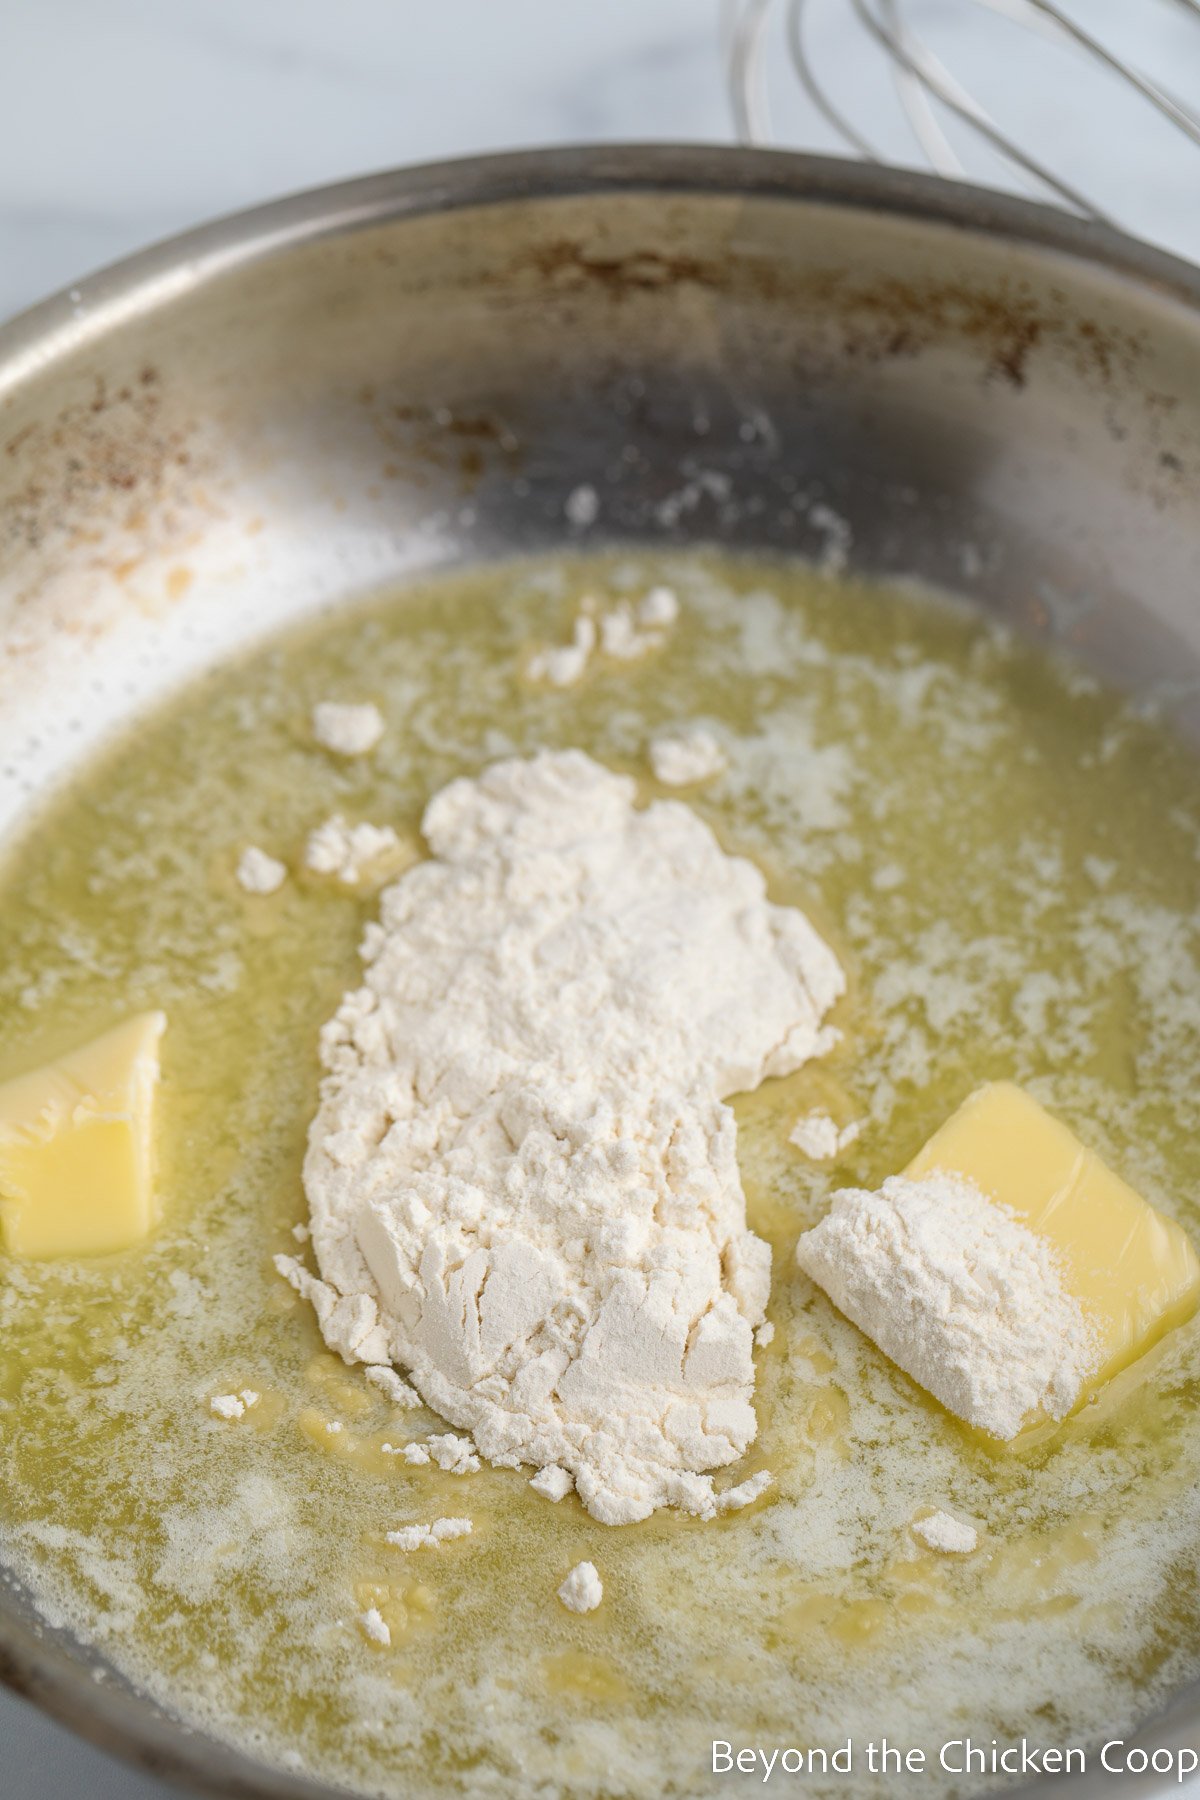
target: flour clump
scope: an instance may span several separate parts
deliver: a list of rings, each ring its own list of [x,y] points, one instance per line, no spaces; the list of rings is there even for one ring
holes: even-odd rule
[[[287,876],[287,869],[284,863],[252,844],[244,849],[239,859],[236,870],[236,879],[245,892],[257,895],[271,895],[281,887]]]
[[[831,1160],[856,1140],[862,1129],[861,1122],[856,1121],[840,1129],[826,1110],[817,1108],[804,1115],[797,1123],[789,1135],[789,1141],[813,1161]]]
[[[715,736],[703,727],[693,726],[677,732],[660,734],[651,741],[648,753],[656,780],[666,786],[679,787],[693,785],[710,780],[726,768],[726,756]]]
[[[570,1611],[583,1614],[594,1610],[603,1600],[603,1586],[595,1565],[589,1561],[583,1561],[576,1565],[568,1574],[557,1590],[557,1595],[562,1604]]]
[[[573,1479],[568,1471],[554,1464],[547,1464],[530,1481],[530,1487],[542,1497],[556,1503],[562,1500],[574,1487]]]
[[[370,703],[358,704],[321,701],[313,710],[313,731],[317,742],[339,754],[350,757],[364,755],[377,744],[385,729],[383,717],[376,706]]]
[[[337,813],[309,833],[305,849],[305,867],[313,873],[332,876],[346,886],[357,886],[371,871],[393,866],[404,852],[402,842],[391,825],[379,826],[365,821],[350,825]]]
[[[474,1525],[468,1517],[443,1517],[437,1519],[430,1525],[410,1525],[385,1534],[385,1541],[390,1545],[405,1551],[436,1548],[441,1543],[471,1534]]]
[[[525,669],[529,679],[561,688],[574,685],[583,678],[596,652],[620,661],[634,661],[665,644],[668,629],[679,616],[679,601],[673,590],[656,586],[635,603],[624,599],[603,611],[594,597],[585,597],[573,622],[569,643],[540,647],[529,660]]]
[[[391,1644],[391,1631],[378,1608],[372,1607],[359,1616],[359,1625],[365,1637],[371,1642],[383,1648],[388,1648]]]
[[[968,1522],[962,1521],[941,1509],[914,1522],[911,1528],[914,1535],[928,1548],[942,1554],[960,1555],[972,1553],[977,1548],[978,1536],[976,1528]]]
[[[349,1360],[397,1364],[432,1408],[466,1431],[488,1461],[567,1471],[587,1509],[603,1523],[629,1523],[667,1504],[710,1518],[721,1508],[709,1471],[738,1459],[755,1436],[752,1347],[770,1289],[770,1247],[748,1231],[729,1096],[796,1069],[834,1041],[823,1019],[845,984],[835,957],[799,910],[769,903],[760,871],[723,851],[704,822],[676,800],[636,808],[634,784],[574,750],[509,761],[444,788],[427,807],[423,831],[433,855],[388,888],[362,946],[367,976],[321,1033],[325,1079],[304,1170],[319,1281],[292,1263],[284,1272],[312,1298],[328,1342]]]

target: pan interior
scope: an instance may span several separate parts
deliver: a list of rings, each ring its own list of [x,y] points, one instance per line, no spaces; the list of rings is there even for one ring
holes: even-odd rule
[[[0,1387],[11,1433],[4,1547],[57,1619],[187,1720],[264,1758],[370,1794],[526,1792],[541,1781],[588,1793],[695,1794],[704,1784],[711,1739],[833,1747],[880,1737],[937,1751],[953,1711],[974,1737],[1079,1743],[1140,1719],[1196,1673],[1200,1332],[1187,1328],[1056,1437],[1019,1458],[986,1452],[879,1355],[795,1271],[790,1252],[838,1183],[878,1184],[978,1082],[998,1076],[1026,1082],[1144,1192],[1200,1236],[1200,1100],[1192,1076],[1200,978],[1194,914],[1200,795],[1191,751],[1114,693],[951,600],[760,556],[631,550],[594,558],[537,557],[412,583],[286,635],[195,683],[96,760],[28,825],[0,874],[7,939],[0,965],[0,1076],[51,1055],[124,1013],[161,1004],[169,1015],[160,1121],[167,1223],[143,1250],[89,1265],[5,1265]],[[704,722],[726,749],[726,773],[684,797],[830,937],[852,976],[832,1056],[737,1103],[750,1224],[774,1245],[773,1342],[758,1355],[759,1439],[740,1474],[769,1467],[776,1484],[762,1507],[709,1525],[665,1515],[616,1531],[531,1495],[521,1472],[411,1470],[381,1448],[438,1427],[431,1414],[401,1414],[323,1350],[312,1319],[270,1267],[305,1217],[299,1165],[317,1088],[316,1031],[358,974],[357,943],[374,903],[297,874],[305,833],[334,811],[416,832],[423,803],[446,781],[505,755],[571,744],[636,775],[649,797],[648,740],[680,720]],[[579,686],[557,691],[526,676],[530,647],[564,640],[585,594],[613,606],[665,582],[682,612],[665,645],[636,663],[597,658]],[[376,700],[389,728],[371,758],[339,763],[312,744],[310,710],[322,698]],[[807,1162],[786,1140],[797,1117],[815,1104],[864,1122],[861,1137],[831,1169]],[[938,1505],[980,1522],[977,1556],[938,1559],[911,1537],[913,1517]],[[472,1537],[407,1557],[382,1541],[400,1523],[466,1513]],[[244,895],[233,868],[249,842],[287,859],[293,873],[277,897]],[[606,1606],[577,1620],[554,1599],[561,1576],[585,1556],[602,1570]],[[209,1399],[248,1387],[263,1397],[242,1423],[214,1421]],[[356,1621],[372,1605],[391,1623],[391,1648],[369,1645]]]

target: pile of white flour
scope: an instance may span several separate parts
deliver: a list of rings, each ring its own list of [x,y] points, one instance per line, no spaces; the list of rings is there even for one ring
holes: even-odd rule
[[[328,1343],[349,1360],[400,1365],[429,1404],[464,1429],[493,1463],[565,1469],[594,1517],[610,1524],[638,1520],[665,1504],[709,1517],[724,1504],[707,1472],[737,1459],[754,1438],[752,1341],[769,1292],[770,1248],[747,1230],[733,1115],[722,1098],[799,1067],[833,1040],[822,1019],[845,985],[835,957],[798,910],[768,904],[760,871],[724,853],[707,827],[678,801],[634,809],[634,783],[572,750],[505,762],[446,787],[428,806],[423,829],[433,855],[386,891],[362,949],[368,972],[321,1035],[326,1076],[304,1171],[321,1282],[306,1281]]]

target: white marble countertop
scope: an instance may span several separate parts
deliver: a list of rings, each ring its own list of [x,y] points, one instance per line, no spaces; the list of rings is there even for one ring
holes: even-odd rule
[[[0,318],[155,238],[270,196],[390,165],[518,146],[605,139],[728,140],[733,136],[714,0],[284,0],[6,0],[0,11]],[[1200,151],[1051,44],[1026,37],[970,0],[910,0],[905,17],[929,25],[936,48],[1003,122],[1109,207],[1127,229],[1200,260]],[[167,1790],[112,1763],[8,1696],[0,1695],[3,1790],[27,1800],[165,1800]],[[849,0],[812,0],[812,51],[837,100],[892,158],[919,163],[880,58],[851,16]],[[1077,0],[1077,15],[1200,107],[1200,24],[1170,0]],[[786,65],[779,17],[768,31],[771,109],[780,142],[824,151],[842,148],[834,132],[815,114]],[[979,179],[997,175],[995,162],[975,154],[970,165]]]

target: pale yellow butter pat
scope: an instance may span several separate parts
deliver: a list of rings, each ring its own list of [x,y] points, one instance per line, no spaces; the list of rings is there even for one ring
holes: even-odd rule
[[[167,1019],[158,1011],[140,1014],[57,1061],[0,1085],[0,1235],[8,1253],[29,1258],[101,1254],[125,1248],[145,1237],[161,1217],[153,1179],[153,1104],[159,1069],[158,1047]]]
[[[905,1173],[915,1181],[939,1170],[967,1178],[992,1201],[1001,1204],[1051,1246],[1063,1271],[1064,1283],[1095,1330],[1099,1361],[1087,1392],[1092,1393],[1143,1354],[1156,1340],[1191,1316],[1200,1302],[1200,1263],[1184,1231],[1149,1204],[1018,1086],[1000,1081],[977,1090],[924,1146]]]

